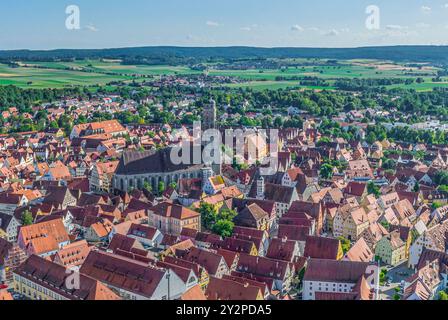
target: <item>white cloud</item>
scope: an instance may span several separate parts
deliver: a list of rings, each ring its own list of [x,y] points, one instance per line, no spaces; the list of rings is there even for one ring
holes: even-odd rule
[[[422,6],[421,8],[422,12],[427,14],[431,12],[432,10],[432,8],[428,6]]]
[[[332,29],[324,33],[325,36],[337,36],[341,33],[339,31],[335,29]]]
[[[207,26],[214,27],[219,27],[220,25],[220,23],[213,21],[207,21],[206,24]]]
[[[98,32],[100,30],[94,26],[95,25],[90,24],[85,27],[85,28],[90,31],[94,32]]]
[[[382,35],[385,37],[400,37],[419,36],[418,32],[410,30],[411,29],[407,26],[395,25],[387,25],[386,28],[386,32]]]
[[[297,31],[301,32],[304,31],[304,28],[299,25],[293,25],[291,28],[292,31]]]
[[[386,28],[388,30],[403,30],[408,28],[409,27],[398,25],[387,25]]]

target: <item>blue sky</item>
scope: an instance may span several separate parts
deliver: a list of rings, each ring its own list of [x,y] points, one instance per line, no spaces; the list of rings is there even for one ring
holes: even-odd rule
[[[239,45],[273,47],[283,46],[304,47],[346,47],[407,44],[448,44],[448,0],[287,0],[101,0],[13,0],[0,2],[0,49],[104,48],[111,47],[166,45],[193,46],[218,46]],[[79,5],[81,30],[66,30],[66,6]],[[364,26],[368,16],[365,12],[367,5],[376,5],[380,10],[380,30],[369,30]]]

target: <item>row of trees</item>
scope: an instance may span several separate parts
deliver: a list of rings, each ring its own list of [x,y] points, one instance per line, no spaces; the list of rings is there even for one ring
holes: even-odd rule
[[[444,131],[438,130],[433,131],[431,130],[416,130],[409,127],[395,127],[388,131],[383,125],[377,125],[373,126],[368,126],[366,134],[366,141],[371,144],[376,141],[382,141],[386,139],[403,142],[412,143],[423,143],[431,145],[440,145],[448,143],[448,133]]]

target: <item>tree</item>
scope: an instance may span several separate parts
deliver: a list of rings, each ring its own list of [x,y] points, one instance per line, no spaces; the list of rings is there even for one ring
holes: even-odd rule
[[[166,187],[164,182],[162,181],[160,181],[158,185],[158,190],[159,194],[161,194],[165,191]]]
[[[437,185],[448,185],[448,171],[440,171],[436,173],[434,181]]]
[[[172,189],[177,189],[177,183],[173,182],[169,184],[169,187]]]
[[[234,210],[227,209],[223,209],[219,214],[219,219],[231,221],[237,216],[237,212]]]
[[[328,180],[332,178],[333,176],[333,167],[331,164],[325,163],[321,166],[320,171],[320,176],[322,179],[326,179]]]
[[[396,166],[396,164],[394,160],[390,159],[384,159],[382,164],[382,168],[386,170],[395,170]]]
[[[326,144],[331,143],[331,139],[329,137],[325,136],[323,137],[317,142],[317,146],[319,146],[323,144]]]
[[[371,132],[367,135],[366,140],[369,144],[373,144],[376,140],[377,142],[377,138],[374,132]]]
[[[145,183],[144,181],[143,188],[144,189],[151,193],[152,191],[152,187],[150,183],[146,181]]]
[[[32,214],[30,211],[27,210],[23,212],[21,217],[22,219],[22,224],[25,226],[32,225],[34,221]]]
[[[372,182],[369,182],[367,186],[368,193],[377,196],[375,197],[379,197],[381,195],[380,190],[380,188]]]
[[[58,129],[59,127],[58,123],[55,121],[51,121],[50,124],[50,128],[54,129]]]
[[[351,246],[351,242],[347,239],[343,237],[342,237],[337,238],[340,240],[343,252],[345,254],[350,250]]]
[[[414,186],[413,191],[415,192],[419,192],[420,190],[420,186],[418,181],[417,181]]]
[[[232,236],[234,227],[234,223],[231,221],[223,219],[221,219],[217,221],[216,222],[213,226],[212,230],[217,234],[222,236],[223,237],[228,237]]]
[[[440,208],[443,207],[443,203],[436,201],[435,200],[432,204],[432,209],[434,209],[435,210]]]
[[[274,127],[277,128],[281,128],[283,125],[283,119],[280,117],[276,117],[274,120]]]
[[[446,301],[448,301],[448,296],[447,292],[443,291],[439,292],[439,300]]]
[[[389,224],[387,221],[383,220],[380,224],[387,230],[389,230],[390,226],[390,222]]]
[[[387,269],[383,268],[382,270],[381,268],[380,275],[380,284],[383,285],[387,278],[388,273]]]
[[[218,215],[217,211],[213,205],[204,202],[202,203],[201,203],[199,208],[199,212],[201,215],[201,219],[204,227],[209,230],[212,230],[213,226],[216,221]]]

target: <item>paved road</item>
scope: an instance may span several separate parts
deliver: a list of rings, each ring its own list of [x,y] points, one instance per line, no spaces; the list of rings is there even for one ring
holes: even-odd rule
[[[409,269],[407,266],[407,262],[403,263],[403,264],[396,267],[385,266],[381,266],[381,269],[387,269],[388,271],[387,277],[392,280],[389,286],[385,285],[386,286],[380,286],[380,300],[393,300],[393,298],[396,293],[395,288],[400,287],[402,281],[406,279],[413,274],[413,270]]]

